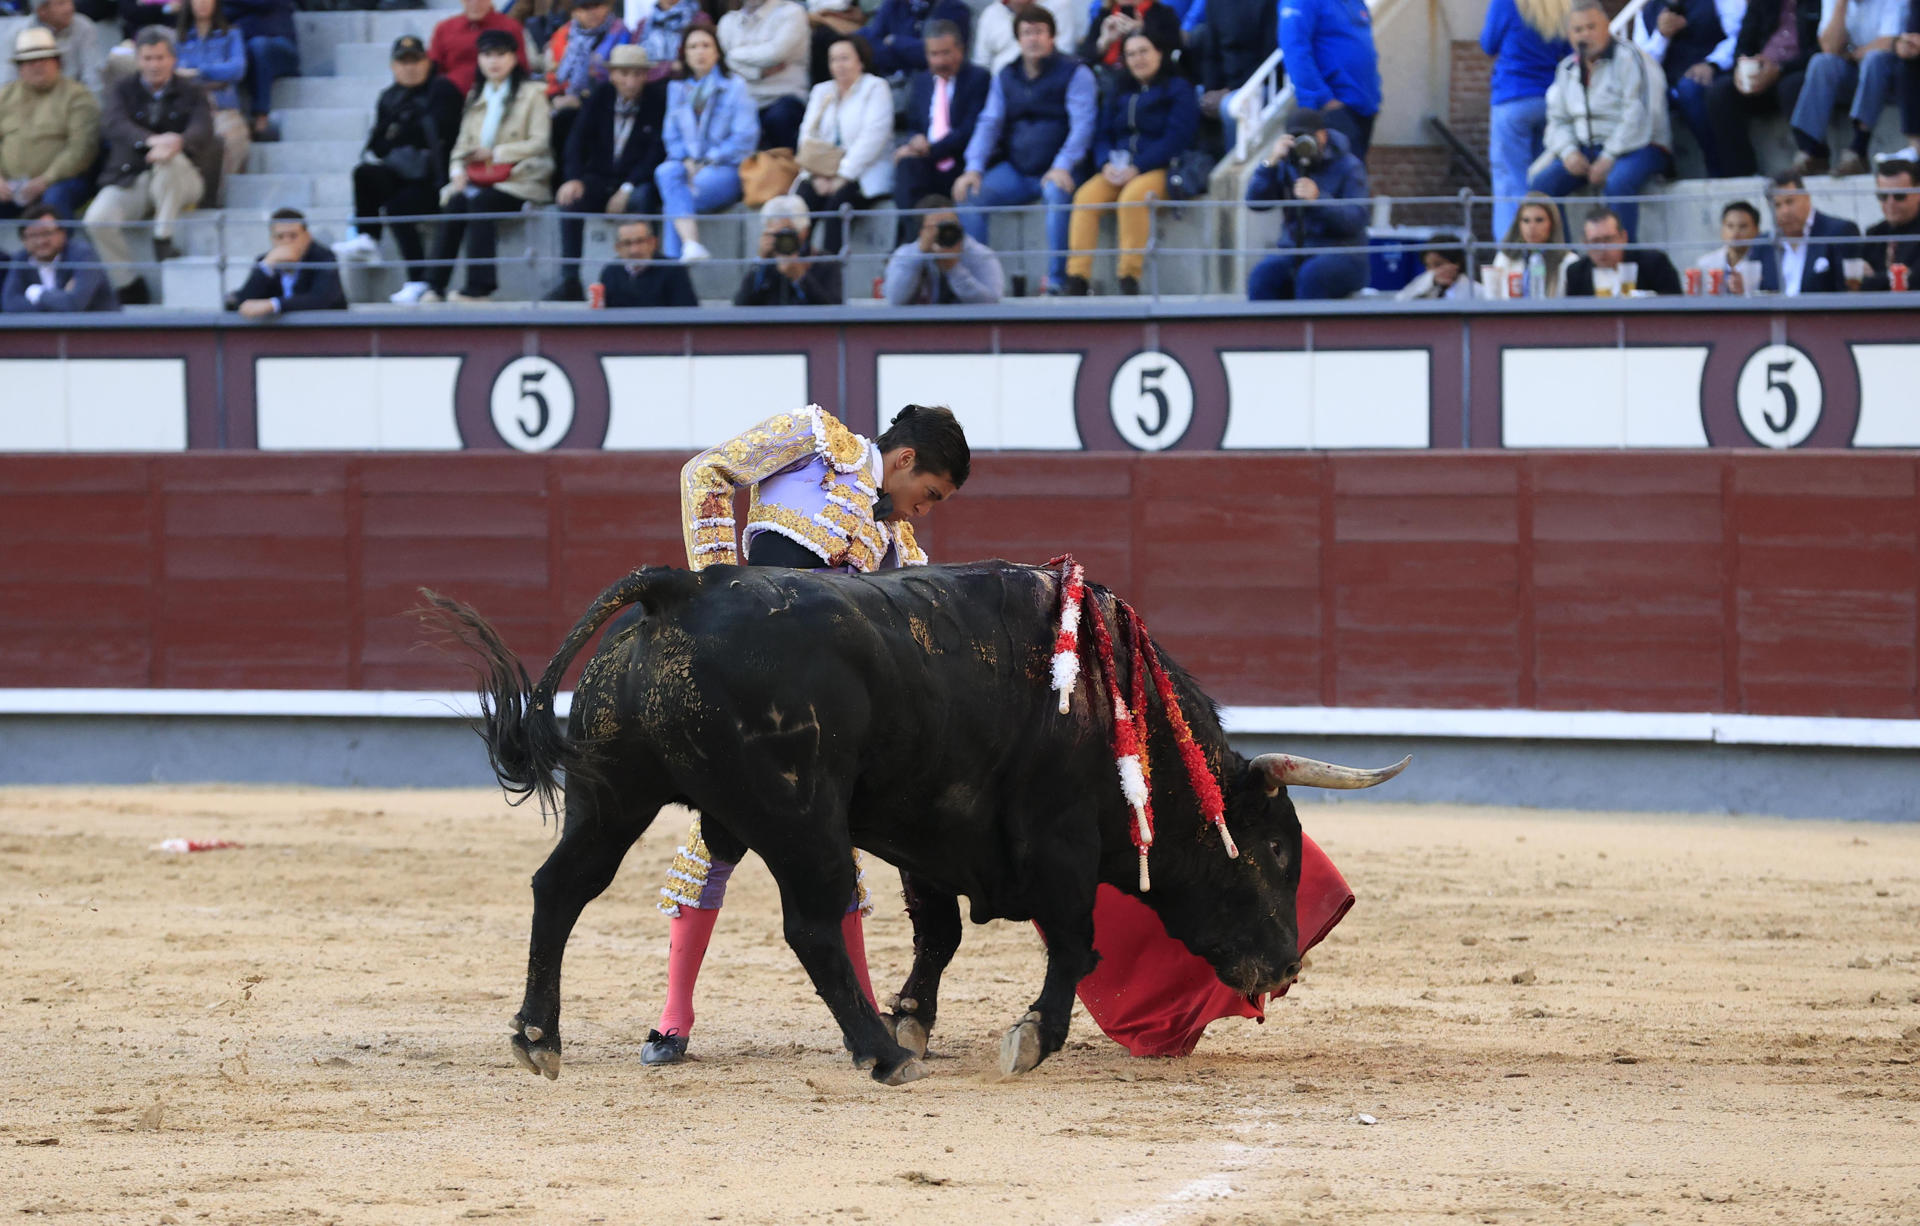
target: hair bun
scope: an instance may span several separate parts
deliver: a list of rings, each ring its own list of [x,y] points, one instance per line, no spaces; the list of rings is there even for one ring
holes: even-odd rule
[[[897,425],[910,419],[916,414],[920,406],[914,405],[908,405],[901,409],[892,420],[892,424]]]

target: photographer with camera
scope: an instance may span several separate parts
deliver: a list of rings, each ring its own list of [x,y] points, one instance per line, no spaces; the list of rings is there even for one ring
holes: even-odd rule
[[[1646,181],[1670,168],[1671,137],[1665,76],[1640,47],[1613,39],[1601,0],[1574,0],[1569,17],[1569,40],[1575,52],[1559,64],[1547,96],[1547,125],[1542,156],[1532,166],[1529,188],[1559,199],[1590,185],[1600,187],[1630,233],[1636,232],[1639,204],[1630,198],[1639,194]]]
[[[1287,208],[1279,245],[1283,253],[1266,258],[1249,273],[1248,294],[1251,301],[1330,299],[1350,297],[1366,285],[1369,267],[1365,252],[1370,190],[1365,166],[1351,151],[1345,133],[1331,131],[1320,111],[1298,110],[1249,181],[1246,200],[1256,211],[1271,207],[1271,201],[1296,201],[1307,206]],[[1310,255],[1312,249],[1353,248]]]
[[[759,261],[747,271],[733,300],[736,306],[838,305],[843,301],[841,267],[835,258],[806,256],[809,227],[807,203],[792,194],[769,199],[762,207],[763,228],[759,243]]]
[[[918,239],[898,247],[888,260],[883,283],[883,296],[890,305],[994,304],[1001,298],[1005,273],[991,248],[965,234],[949,197],[931,194],[919,200],[915,208],[923,211]]]

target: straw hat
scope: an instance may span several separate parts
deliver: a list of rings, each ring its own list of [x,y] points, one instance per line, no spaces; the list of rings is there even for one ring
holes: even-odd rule
[[[608,59],[609,70],[622,68],[645,70],[651,67],[649,57],[643,48],[630,44],[623,44],[613,48]]]
[[[12,59],[15,64],[49,58],[58,58],[61,54],[52,31],[40,26],[27,26],[17,35]]]

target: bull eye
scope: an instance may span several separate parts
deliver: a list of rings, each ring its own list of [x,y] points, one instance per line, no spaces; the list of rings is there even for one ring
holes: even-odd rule
[[[1280,868],[1284,870],[1288,867],[1290,860],[1290,853],[1288,847],[1282,842],[1278,840],[1270,840],[1269,845],[1272,853]]]

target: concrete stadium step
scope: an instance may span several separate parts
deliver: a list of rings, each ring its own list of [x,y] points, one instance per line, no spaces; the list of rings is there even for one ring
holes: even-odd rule
[[[334,50],[334,74],[352,77],[373,77],[390,73],[391,41],[383,43],[370,42],[337,44]]]
[[[340,209],[343,214],[352,207],[352,191],[350,178],[344,166],[339,172],[322,177],[300,174],[242,174],[226,178],[225,204],[228,209],[249,209],[268,212],[279,207]]]
[[[363,139],[346,140],[286,141],[253,145],[249,153],[247,169],[250,174],[269,175],[300,175],[316,177],[348,176],[363,147]]]
[[[282,143],[309,141],[340,141],[351,137],[362,144],[371,126],[375,112],[373,105],[362,107],[293,107],[276,112],[275,119],[281,129]]]
[[[273,104],[275,109],[299,107],[340,108],[344,107],[371,108],[384,88],[392,82],[390,76],[368,78],[350,77],[308,76],[283,78],[273,84]]]

